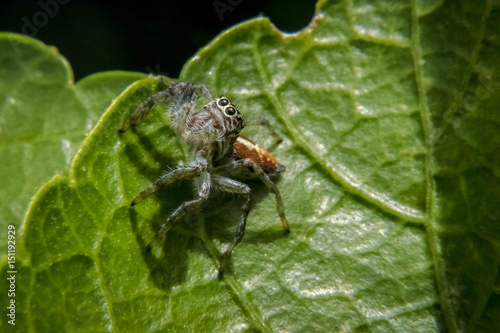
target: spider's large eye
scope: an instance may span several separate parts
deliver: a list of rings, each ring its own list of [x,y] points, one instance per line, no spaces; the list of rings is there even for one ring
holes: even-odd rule
[[[222,107],[225,106],[227,106],[229,103],[228,99],[224,98],[223,98],[218,101],[218,105]]]
[[[225,111],[226,115],[230,116],[234,116],[236,112],[235,108],[231,107],[229,107],[225,109]]]

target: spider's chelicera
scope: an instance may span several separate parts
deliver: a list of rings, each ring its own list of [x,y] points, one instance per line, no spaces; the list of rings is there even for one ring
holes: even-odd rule
[[[146,99],[126,118],[119,132],[125,132],[131,126],[138,124],[155,104],[171,102],[168,111],[171,120],[171,124],[177,136],[183,139],[190,149],[191,159],[188,165],[177,168],[161,176],[132,200],[131,206],[139,203],[160,188],[167,186],[178,180],[185,179],[194,180],[197,192],[196,198],[183,203],[169,216],[148,245],[148,250],[162,242],[173,225],[191,212],[199,210],[204,202],[208,199],[212,188],[239,195],[244,198],[235,237],[220,258],[219,274],[222,276],[233,250],[243,238],[250,207],[251,191],[249,186],[237,180],[259,178],[275,196],[278,213],[285,231],[290,232],[279,190],[269,177],[285,170],[273,155],[252,141],[239,134],[244,126],[255,125],[265,126],[279,143],[282,139],[276,134],[268,122],[264,120],[245,122],[240,112],[227,97],[213,98],[206,85],[180,82],[171,85],[166,89]],[[199,110],[194,110],[200,92],[210,101]]]

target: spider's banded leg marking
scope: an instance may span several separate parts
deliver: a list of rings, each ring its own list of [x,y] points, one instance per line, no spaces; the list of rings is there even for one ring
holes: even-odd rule
[[[238,160],[218,167],[213,172],[217,174],[222,174],[229,175],[234,174],[238,172],[237,170],[241,170],[245,168],[250,170],[265,184],[269,191],[273,193],[275,196],[277,204],[277,210],[283,227],[286,232],[290,232],[289,225],[285,214],[284,207],[280,193],[276,185],[255,161],[247,158],[247,159]]]
[[[244,196],[244,202],[241,208],[242,211],[239,220],[234,240],[233,241],[222,255],[219,270],[219,276],[222,276],[227,267],[231,254],[234,249],[241,241],[245,233],[247,218],[250,210],[251,190],[249,186],[245,184],[227,177],[219,176],[217,175],[212,178],[214,185],[226,192],[238,194]]]
[[[181,168],[176,169],[160,177],[153,182],[148,188],[144,190],[137,196],[132,200],[131,207],[139,203],[159,189],[167,186],[178,180],[187,179],[193,179],[199,177],[206,168],[206,164],[200,163],[192,166]]]
[[[166,237],[166,235],[173,225],[178,222],[184,217],[195,211],[199,210],[202,205],[208,198],[210,193],[211,183],[211,178],[208,172],[205,169],[199,177],[203,180],[199,186],[198,194],[198,198],[194,200],[188,201],[183,203],[168,217],[165,223],[161,226],[159,231],[155,235],[151,241],[147,246],[148,251],[154,247],[159,245],[163,242]]]

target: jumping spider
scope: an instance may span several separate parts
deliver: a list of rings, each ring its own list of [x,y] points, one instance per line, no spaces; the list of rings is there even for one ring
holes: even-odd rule
[[[220,258],[219,274],[222,276],[233,250],[243,238],[250,207],[251,190],[249,186],[234,179],[246,179],[259,178],[276,197],[277,208],[284,230],[289,233],[289,225],[285,216],[284,208],[279,190],[269,177],[284,171],[284,167],[267,151],[252,141],[240,135],[240,131],[246,126],[255,125],[265,126],[279,143],[282,139],[277,135],[267,121],[261,120],[245,122],[239,111],[226,97],[214,98],[205,85],[186,82],[178,82],[172,84],[166,89],[147,98],[126,118],[119,132],[124,132],[141,121],[156,104],[171,102],[168,112],[171,119],[171,124],[177,136],[187,142],[191,155],[191,160],[187,166],[180,167],[159,177],[146,189],[133,199],[131,206],[138,204],[161,187],[165,187],[180,179],[191,179],[195,182],[197,193],[196,199],[182,203],[167,219],[148,245],[147,250],[162,243],[173,224],[189,213],[200,209],[202,205],[209,197],[212,188],[239,195],[244,198],[235,238]],[[194,110],[200,91],[210,102],[198,110]]]

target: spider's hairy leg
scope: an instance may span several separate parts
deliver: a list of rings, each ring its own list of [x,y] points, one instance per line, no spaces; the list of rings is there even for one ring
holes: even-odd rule
[[[166,89],[155,94],[149,97],[139,104],[135,110],[127,116],[119,132],[123,133],[128,130],[132,126],[137,125],[150,111],[155,105],[165,103],[171,98],[177,96],[184,90],[186,86],[190,86],[192,84],[185,82],[179,82],[172,85]]]
[[[219,277],[221,277],[226,269],[232,252],[236,246],[240,243],[244,235],[248,216],[250,208],[251,190],[247,185],[238,181],[222,176],[216,175],[212,177],[215,186],[224,191],[241,195],[244,197],[244,202],[241,208],[242,210],[236,232],[235,238],[223,254],[222,253],[219,271]]]
[[[267,148],[267,150],[272,150],[278,146],[283,140],[277,133],[267,119],[257,119],[256,120],[252,120],[248,121],[245,122],[245,126],[262,126],[266,128],[271,136],[274,138],[275,142],[271,147]]]
[[[128,130],[132,126],[137,125],[150,111],[156,104],[163,103],[167,102],[171,96],[171,89],[166,90],[162,91],[153,95],[149,97],[139,104],[133,112],[128,115],[119,131],[122,133]]]
[[[209,173],[205,169],[200,175],[198,179],[198,198],[193,200],[182,203],[167,219],[165,223],[161,226],[159,231],[155,235],[147,246],[148,251],[162,243],[166,237],[166,235],[173,225],[181,220],[181,219],[194,211],[199,210],[202,205],[208,198],[210,193],[211,183],[211,178]]]
[[[256,162],[251,159],[248,158],[240,160],[237,160],[218,167],[213,171],[217,174],[224,175],[229,175],[237,177],[239,170],[249,170],[264,183],[270,192],[274,194],[276,199],[277,205],[277,210],[284,229],[288,234],[290,232],[290,228],[285,214],[284,207],[282,200],[281,195],[276,185]]]
[[[131,207],[139,203],[159,189],[167,186],[178,180],[185,179],[193,179],[199,177],[206,168],[206,163],[199,163],[185,167],[179,168],[172,171],[161,176],[152,183],[149,187],[144,190],[137,196],[132,200]]]
[[[171,117],[172,125],[175,129],[177,133],[183,135],[187,132],[191,132],[189,128],[193,115],[197,112],[195,109],[198,98],[197,93],[201,92],[210,102],[214,99],[206,86],[202,84],[195,84],[187,82],[181,82],[182,86],[177,93],[175,102],[171,106],[169,112]]]
[[[208,101],[210,101],[214,99],[208,88],[203,84],[195,84],[194,87],[195,88],[199,89],[204,94]]]

